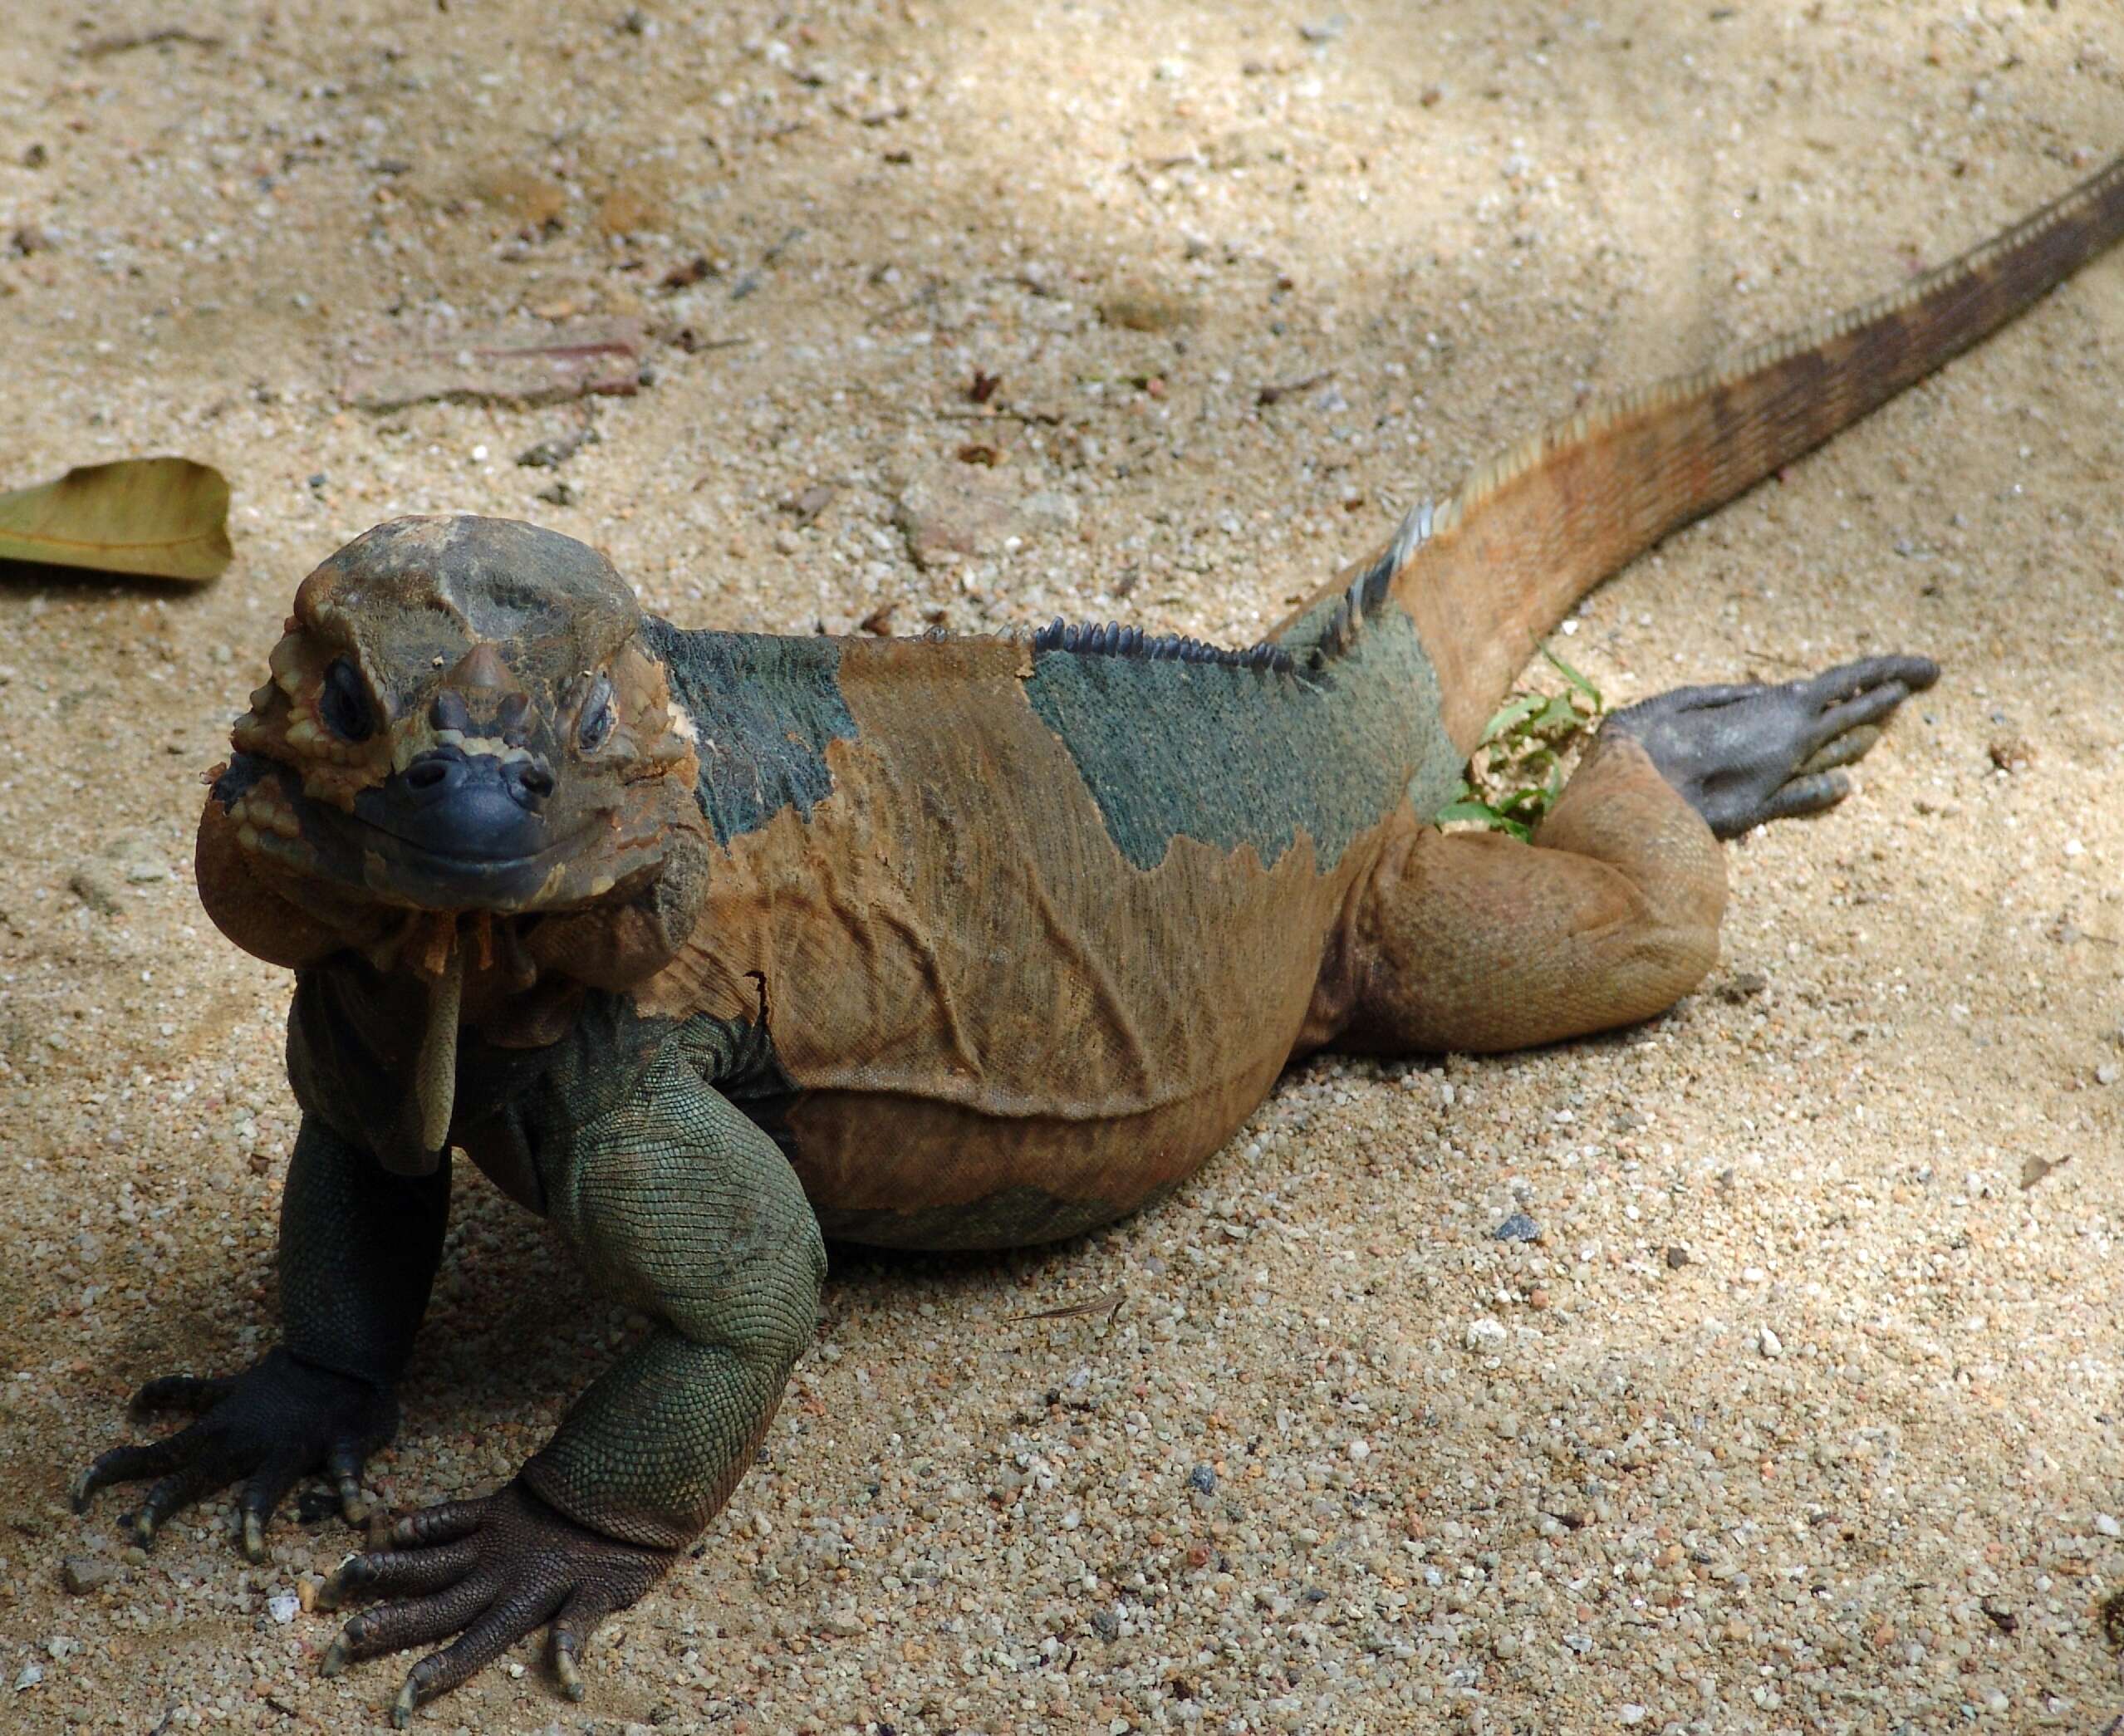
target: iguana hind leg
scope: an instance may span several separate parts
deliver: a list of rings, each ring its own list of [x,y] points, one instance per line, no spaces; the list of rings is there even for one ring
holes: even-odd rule
[[[1663,1011],[1697,983],[1714,962],[1726,882],[1717,841],[1772,819],[1816,812],[1841,800],[1849,787],[1838,768],[1863,755],[1905,697],[1936,679],[1936,667],[1922,658],[1875,658],[1785,684],[1679,689],[1616,714],[1528,845],[1497,834],[1443,833],[1408,814],[1354,910],[1342,954],[1352,1005],[1338,1045],[1371,1052],[1494,1052],[1539,1044],[1638,1022]]]

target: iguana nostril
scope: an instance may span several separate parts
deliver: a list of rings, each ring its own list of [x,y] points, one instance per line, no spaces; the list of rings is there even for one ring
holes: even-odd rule
[[[504,780],[517,800],[535,812],[552,793],[556,785],[554,776],[547,766],[538,762],[515,762],[505,767],[503,773]]]
[[[455,768],[464,763],[460,757],[445,753],[432,753],[416,758],[404,774],[408,786],[415,791],[426,792],[433,790],[451,779]]]

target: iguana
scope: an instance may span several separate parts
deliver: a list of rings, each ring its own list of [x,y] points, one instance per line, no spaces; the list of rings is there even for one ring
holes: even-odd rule
[[[105,1452],[73,1484],[76,1509],[109,1483],[155,1479],[124,1528],[144,1546],[173,1513],[230,1482],[248,1555],[297,1481],[321,1471],[358,1519],[364,1460],[385,1441],[442,1245],[454,1154],[550,1222],[591,1271],[654,1322],[513,1480],[492,1494],[419,1511],[330,1577],[320,1601],[387,1600],[347,1621],[322,1667],[458,1637],[414,1665],[394,1704],[399,1723],[546,1623],[559,1686],[580,1696],[579,1655],[600,1619],[640,1598],[717,1512],[750,1461],[816,1322],[827,1237],[908,1248],[992,1248],[1072,1235],[1156,1199],[1219,1149],[1294,1058],[1327,1047],[1373,1053],[1511,1050],[1645,1019],[1674,1003],[1714,963],[1725,889],[1718,838],[1832,805],[1897,704],[1936,674],[1923,657],[1877,656],[1785,684],[1682,688],[1613,714],[1529,843],[1434,826],[1488,718],[1542,636],[1593,585],[1670,532],[1773,473],[2021,311],[2124,230],[2124,159],[1991,243],[1859,311],[1565,423],[1497,459],[1246,650],[1106,625],[923,642],[683,631],[651,615],[591,548],[529,525],[474,517],[405,517],[370,529],[307,576],[204,806],[196,864],[206,910],[238,946],[296,973],[287,1059],[301,1118],[281,1210],[282,1343],[240,1375],[153,1380],[137,1401],[198,1414],[179,1434]]]

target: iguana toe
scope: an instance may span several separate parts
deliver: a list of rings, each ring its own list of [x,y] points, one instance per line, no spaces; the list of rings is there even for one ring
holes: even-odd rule
[[[552,1642],[552,1664],[557,1683],[563,1694],[571,1701],[579,1702],[586,1697],[586,1688],[577,1663],[580,1641],[571,1631],[562,1628],[557,1621]]]

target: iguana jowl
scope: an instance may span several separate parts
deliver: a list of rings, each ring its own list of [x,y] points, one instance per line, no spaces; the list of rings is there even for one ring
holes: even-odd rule
[[[556,1226],[591,1269],[656,1322],[650,1337],[594,1384],[516,1479],[493,1496],[419,1512],[333,1576],[325,1600],[388,1599],[348,1621],[324,1665],[460,1636],[414,1667],[395,1706],[400,1720],[547,1621],[561,1685],[579,1694],[578,1652],[599,1619],[637,1599],[716,1512],[748,1464],[814,1326],[827,1234],[906,1247],[990,1247],[1068,1234],[1126,1212],[1188,1175],[1233,1132],[1294,1057],[1327,1046],[1378,1052],[1510,1049],[1640,1020],[1670,1006],[1711,966],[1725,890],[1717,837],[1832,804],[1890,713],[1935,673],[1920,657],[1877,657],[1792,684],[1682,689],[1615,714],[1529,845],[1432,827],[1483,723],[1542,635],[1587,588],[1673,528],[1748,488],[2009,318],[2124,231],[2124,159],[1991,243],[1853,315],[1575,419],[1504,455],[1246,652],[1099,628],[934,643],[682,632],[650,616],[590,548],[522,524],[466,517],[401,519],[370,530],[307,578],[201,821],[198,880],[214,921],[248,951],[297,971],[288,1067],[302,1116],[281,1217],[283,1344],[240,1376],[154,1381],[140,1398],[199,1413],[175,1436],[105,1453],[75,1483],[77,1507],[109,1483],[156,1479],[127,1526],[142,1543],[179,1508],[233,1481],[248,1552],[295,1481],[321,1469],[356,1516],[362,1462],[395,1428],[394,1399],[442,1246],[453,1148]]]

